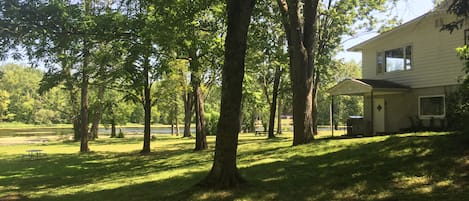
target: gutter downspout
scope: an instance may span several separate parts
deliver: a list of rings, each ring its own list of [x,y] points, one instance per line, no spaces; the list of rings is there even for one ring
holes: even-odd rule
[[[370,98],[371,104],[371,130],[372,135],[375,135],[376,134],[374,128],[374,98],[373,89],[371,89],[371,93],[369,94],[371,94]]]

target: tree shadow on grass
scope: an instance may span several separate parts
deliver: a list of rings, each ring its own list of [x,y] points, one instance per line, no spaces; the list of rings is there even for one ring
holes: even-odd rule
[[[382,141],[372,142],[366,144],[348,145],[345,149],[318,156],[295,156],[284,161],[280,161],[243,168],[239,171],[251,182],[247,186],[229,191],[216,191],[194,188],[186,193],[193,195],[181,198],[176,195],[171,196],[166,200],[220,200],[219,194],[228,194],[227,200],[316,200],[321,201],[342,200],[346,201],[363,200],[401,201],[428,200],[450,200],[457,201],[466,199],[469,195],[469,187],[466,183],[469,179],[469,165],[460,159],[469,158],[469,136],[457,134],[440,136],[408,136],[404,137],[392,136]],[[270,149],[262,153],[277,151]],[[288,151],[289,148],[279,148]],[[312,144],[303,146],[316,146]]]
[[[138,153],[123,153],[125,154],[103,152],[86,154],[51,154],[46,158],[39,160],[24,160],[13,158],[3,160],[0,169],[3,178],[0,181],[0,186],[13,186],[16,188],[15,192],[34,192],[46,189],[64,189],[71,188],[108,180],[128,180],[137,177],[144,177],[150,173],[155,172],[163,172],[185,167],[196,166],[210,162],[208,157],[203,158],[199,157],[198,160],[190,160],[191,155],[195,157],[200,154],[191,152],[191,150],[184,149],[182,150],[167,150],[161,153],[154,153],[149,155],[143,156]],[[184,156],[189,157],[186,159],[171,160],[167,158],[175,157]],[[0,188],[0,195],[9,193],[10,189],[4,189]]]
[[[250,183],[237,189],[225,191],[209,190],[193,186],[209,172],[200,166],[211,164],[212,156],[193,152],[188,149],[167,151],[146,156],[141,156],[136,153],[119,154],[113,153],[95,153],[87,155],[75,155],[71,154],[55,155],[46,160],[30,161],[20,161],[12,159],[6,162],[10,168],[0,167],[3,176],[0,185],[13,185],[18,187],[20,192],[32,192],[44,188],[52,190],[56,188],[73,188],[106,179],[126,180],[129,184],[124,184],[104,190],[87,189],[63,195],[43,195],[28,200],[183,200],[316,200],[320,201],[339,200],[375,200],[390,201],[425,200],[463,200],[468,197],[469,165],[463,160],[469,158],[469,136],[460,134],[437,136],[392,136],[380,141],[361,144],[341,144],[342,148],[322,155],[294,155],[286,160],[253,165],[239,170]],[[275,147],[249,151],[241,154],[241,160],[252,155],[262,157],[281,157],[276,154],[299,150],[314,151],[314,147],[335,142],[323,140],[301,147]],[[180,173],[175,177],[144,182],[131,183],[134,177],[144,177],[148,174],[175,170],[181,168],[188,168],[194,170]],[[20,164],[31,162],[31,166]]]
[[[343,150],[319,156],[305,157],[294,157],[284,161],[250,167],[242,171],[248,178],[252,178],[254,185],[260,187],[254,192],[246,192],[248,197],[260,200],[387,200],[461,200],[469,196],[469,189],[467,185],[469,166],[462,164],[459,159],[469,156],[469,144],[467,144],[468,137],[459,135],[422,137],[417,136],[401,137],[391,137],[383,141],[349,147]]]

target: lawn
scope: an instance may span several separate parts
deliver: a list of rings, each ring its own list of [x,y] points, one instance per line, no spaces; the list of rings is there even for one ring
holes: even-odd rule
[[[336,200],[353,201],[357,200],[412,201],[452,200],[457,201],[467,200],[469,196],[469,135],[459,133],[417,133],[408,134],[349,139],[343,138],[330,139],[326,138],[316,140],[311,144],[291,147],[291,134],[285,134],[275,139],[271,140],[249,134],[240,134],[238,161],[241,174],[249,180],[247,184],[235,190],[208,190],[193,186],[209,172],[213,155],[214,136],[208,139],[212,149],[201,152],[192,152],[194,139],[185,139],[178,137],[159,137],[152,142],[153,154],[143,156],[138,154],[142,144],[140,138],[115,139],[103,138],[89,143],[93,152],[89,154],[78,154],[79,144],[75,142],[49,142],[45,144],[0,146],[0,200],[40,200],[55,201],[78,200],[82,201],[109,200],[244,200],[248,201],[267,200],[298,200],[327,201]],[[21,157],[29,149],[42,149],[48,156],[35,160]]]

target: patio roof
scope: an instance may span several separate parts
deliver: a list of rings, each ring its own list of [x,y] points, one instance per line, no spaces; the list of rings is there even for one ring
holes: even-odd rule
[[[357,79],[349,78],[351,79],[346,79],[340,82],[333,87],[328,90],[327,92],[332,95],[364,95],[371,94],[372,91],[376,95],[393,94],[402,93],[409,90],[409,87],[389,81],[385,80],[363,79]]]

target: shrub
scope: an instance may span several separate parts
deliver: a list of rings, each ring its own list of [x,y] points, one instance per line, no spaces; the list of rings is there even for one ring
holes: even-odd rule
[[[122,129],[119,129],[119,133],[117,134],[117,138],[124,138],[125,136],[123,131],[122,133]]]
[[[469,129],[468,121],[469,123],[469,85],[463,84],[459,89],[448,97],[447,119],[448,121],[448,128],[452,130],[462,130]]]
[[[215,112],[211,113],[208,113],[205,115],[206,119],[206,127],[207,135],[216,135],[218,121],[219,117],[219,113]]]

